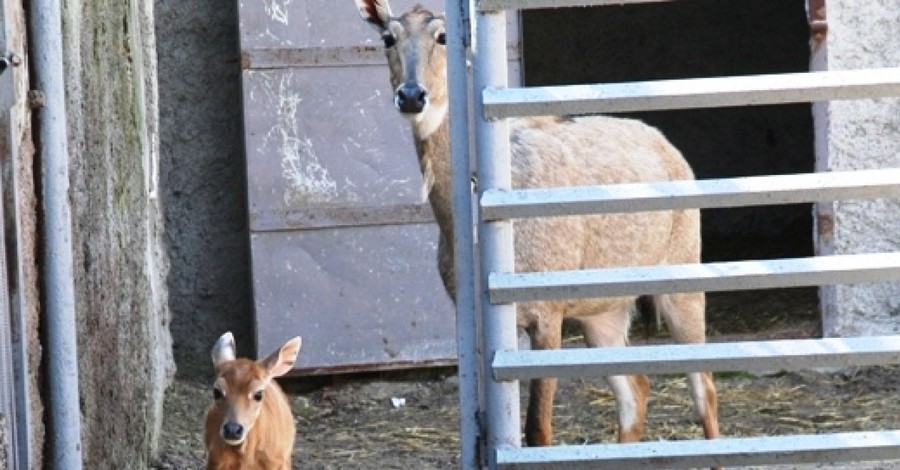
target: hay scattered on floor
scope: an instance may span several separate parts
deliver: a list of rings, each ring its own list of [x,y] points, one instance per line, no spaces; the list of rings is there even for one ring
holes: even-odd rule
[[[411,469],[450,468],[458,466],[459,440],[456,377],[413,383],[384,383],[375,389],[349,384],[294,397],[298,433],[295,468],[318,470],[371,468],[371,462],[379,462],[379,468]],[[900,388],[900,367],[873,367],[832,374],[806,372],[757,377],[746,374],[731,374],[717,377],[722,435],[734,437],[893,429],[900,429],[900,406],[894,392]],[[556,403],[554,425],[556,442],[562,444],[584,444],[616,441],[614,398],[602,379],[561,380]],[[167,397],[161,457],[153,468],[172,470],[203,468],[203,453],[201,436],[203,411],[209,402],[208,386],[179,382]],[[682,376],[654,377],[645,440],[700,439],[703,431],[694,421],[687,380]],[[394,408],[389,397],[393,392],[406,398],[406,406]],[[524,414],[527,387],[522,385],[522,409]]]

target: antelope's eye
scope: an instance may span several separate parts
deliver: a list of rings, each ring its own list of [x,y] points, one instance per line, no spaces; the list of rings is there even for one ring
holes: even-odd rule
[[[435,39],[438,44],[445,45],[446,43],[445,33],[443,32],[437,35]]]
[[[213,391],[214,399],[217,400],[224,398],[224,394],[218,387],[214,387]]]
[[[252,397],[255,401],[260,402],[263,400],[264,393],[261,389],[260,391],[255,392]]]
[[[394,46],[396,44],[396,40],[393,35],[389,34],[383,34],[382,39],[386,48],[390,48]]]

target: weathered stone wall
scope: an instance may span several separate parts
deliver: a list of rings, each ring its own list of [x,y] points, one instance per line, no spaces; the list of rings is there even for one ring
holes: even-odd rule
[[[163,394],[173,372],[165,280],[167,269],[162,243],[162,216],[158,194],[158,114],[156,79],[156,58],[152,2],[148,0],[68,0],[63,2],[64,51],[68,118],[76,300],[84,467],[100,469],[145,469],[157,441],[161,423]]]
[[[252,312],[244,160],[241,118],[241,91],[237,31],[237,1],[213,2],[171,0],[156,0],[156,27],[158,40],[161,153],[161,181],[160,194],[165,212],[166,226],[165,244],[172,261],[168,282],[175,356],[180,376],[211,375],[209,348],[225,330],[233,330],[242,351],[252,350]]]
[[[817,165],[820,170],[848,170],[893,167],[900,167],[900,99],[886,99],[834,102],[817,107]],[[825,43],[816,45],[814,67],[835,70],[886,67],[894,67],[900,64],[900,4],[895,0],[828,0],[826,14],[828,28]],[[900,250],[900,202],[893,200],[853,201],[819,204],[817,218],[817,244],[822,254],[837,254],[894,251]],[[900,333],[900,283],[878,283],[821,288],[824,333],[829,336],[847,336]]]

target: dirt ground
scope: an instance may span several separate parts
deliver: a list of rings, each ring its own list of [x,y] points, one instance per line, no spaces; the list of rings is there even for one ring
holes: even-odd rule
[[[294,469],[441,469],[458,467],[458,382],[452,370],[332,378],[316,382],[301,379],[287,385],[302,391],[291,393],[298,431],[294,460]],[[900,367],[875,367],[827,373],[807,371],[758,376],[742,373],[717,374],[722,435],[733,437],[892,429],[900,428],[900,404],[894,395],[900,384]],[[815,289],[789,289],[747,293],[709,294],[710,341],[818,337],[817,301]],[[152,469],[203,469],[204,455],[201,434],[204,411],[212,399],[211,380],[178,380],[167,395],[160,457]],[[601,378],[561,380],[554,420],[556,443],[581,444],[614,441],[614,399]],[[654,377],[646,440],[699,438],[703,433],[691,418],[691,405],[685,379],[681,376]],[[898,468],[886,463],[853,468],[881,469]],[[579,338],[573,334],[569,341],[576,344]],[[527,390],[523,387],[522,400],[527,399]]]

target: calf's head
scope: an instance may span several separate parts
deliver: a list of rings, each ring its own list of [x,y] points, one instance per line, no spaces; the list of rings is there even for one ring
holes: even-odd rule
[[[292,368],[301,347],[301,337],[296,337],[288,341],[278,350],[262,361],[255,361],[243,358],[236,358],[234,337],[229,331],[221,336],[212,348],[212,358],[217,377],[213,387],[215,407],[222,418],[219,433],[223,440],[230,445],[238,445],[242,444],[258,419],[271,384],[274,378],[284,375]]]

